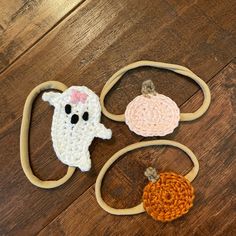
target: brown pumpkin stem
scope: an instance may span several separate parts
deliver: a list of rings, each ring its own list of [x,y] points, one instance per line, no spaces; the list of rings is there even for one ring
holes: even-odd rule
[[[159,178],[160,177],[155,168],[151,167],[148,167],[144,173],[144,174],[148,179],[150,181],[153,183],[155,183]]]
[[[155,90],[155,86],[153,82],[151,81],[153,80],[147,80],[142,83],[142,87],[141,92],[143,95],[148,97],[151,93],[151,95],[156,95],[157,93]]]

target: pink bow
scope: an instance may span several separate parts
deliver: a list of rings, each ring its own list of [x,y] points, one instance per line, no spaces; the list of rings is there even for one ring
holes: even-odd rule
[[[80,92],[76,90],[72,90],[72,93],[70,99],[71,103],[75,104],[81,102],[81,103],[85,103],[88,96],[86,93]]]

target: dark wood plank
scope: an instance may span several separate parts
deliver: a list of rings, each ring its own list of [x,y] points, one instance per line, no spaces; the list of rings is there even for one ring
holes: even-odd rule
[[[183,143],[192,149],[198,157],[200,164],[200,171],[198,176],[193,183],[196,193],[196,197],[194,206],[187,215],[173,222],[164,224],[155,221],[145,213],[134,216],[113,216],[103,211],[96,202],[94,190],[94,186],[89,189],[52,222],[46,228],[41,231],[39,235],[49,235],[51,234],[62,235],[153,235],[175,235],[235,235],[236,231],[235,222],[236,218],[235,203],[235,197],[236,191],[233,177],[236,173],[236,159],[235,161],[236,150],[235,146],[236,142],[235,130],[236,126],[235,120],[236,104],[236,83],[235,79],[236,73],[236,60],[229,65],[213,79],[209,83],[212,93],[212,103],[208,112],[201,120],[195,121],[190,124],[182,124],[180,128],[173,138]],[[140,151],[127,155],[108,171],[103,186],[103,193],[104,197],[109,204],[116,207],[130,207],[141,201],[141,190],[145,185],[146,181],[143,175],[145,168],[157,162],[157,168],[161,171],[172,170],[178,172],[183,172],[184,168],[191,165],[183,159],[184,155],[178,151],[171,149],[165,150],[160,154],[155,147],[148,150]],[[199,92],[183,105],[189,109],[200,105],[201,95]]]
[[[202,11],[218,25],[228,32],[230,35],[230,33],[234,35],[236,34],[236,14],[235,16],[236,8],[236,4],[234,0],[227,0],[223,1],[219,0],[210,1],[198,0],[196,4]]]
[[[26,50],[33,45],[57,24],[68,14],[80,4],[83,0],[58,1],[56,3],[52,0],[23,0],[9,1],[1,0],[0,3],[1,8],[0,11],[0,72],[7,68],[13,62]]]
[[[110,141],[96,140],[91,147],[93,166],[91,172],[82,174],[78,171],[72,179],[65,185],[58,189],[47,191],[36,188],[29,183],[21,170],[19,158],[19,134],[22,109],[26,97],[33,87],[44,81],[51,80],[58,80],[65,83],[69,86],[82,84],[89,87],[99,94],[105,82],[116,70],[130,62],[143,59],[171,62],[188,66],[207,81],[231,60],[236,46],[231,46],[232,38],[225,36],[225,32],[212,21],[203,15],[201,11],[192,4],[179,4],[170,6],[170,2],[160,1],[142,1],[136,0],[122,1],[118,4],[111,0],[95,1],[88,0],[78,9],[52,31],[41,41],[1,75],[0,84],[1,95],[0,138],[1,145],[0,160],[1,167],[0,174],[0,184],[2,191],[0,205],[0,228],[2,234],[24,234],[31,235],[37,233],[73,202],[88,188],[94,183],[97,174],[101,167],[113,152],[142,138],[128,131],[126,125],[103,119],[104,123],[114,131],[114,138]],[[180,106],[199,89],[196,85],[171,73],[145,68],[128,73],[108,98],[107,104],[110,109],[117,113],[124,111],[126,105],[135,95],[139,94],[141,84],[144,79],[154,78],[158,91],[172,97]],[[31,154],[33,167],[36,173],[42,178],[47,179],[61,177],[65,172],[65,168],[56,158],[51,146],[50,135],[50,127],[52,110],[39,99],[35,105],[31,134]],[[199,34],[203,28],[215,37],[209,46],[207,41],[208,33]]]

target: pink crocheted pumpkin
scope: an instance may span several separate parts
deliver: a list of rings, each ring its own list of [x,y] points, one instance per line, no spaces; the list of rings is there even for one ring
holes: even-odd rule
[[[148,96],[142,95],[138,96],[129,103],[126,109],[125,114],[125,121],[131,131],[135,132],[135,133],[146,137],[151,136],[164,136],[173,132],[174,129],[178,126],[180,117],[180,111],[177,105],[173,100],[166,96],[161,94],[154,95],[150,94]]]

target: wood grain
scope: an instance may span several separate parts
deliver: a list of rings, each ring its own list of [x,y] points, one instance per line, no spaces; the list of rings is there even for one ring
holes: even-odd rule
[[[194,206],[187,215],[177,220],[170,223],[162,223],[156,222],[150,217],[144,213],[134,216],[113,216],[103,211],[98,205],[95,198],[94,187],[90,188],[73,203],[51,223],[46,228],[41,231],[39,235],[49,235],[53,233],[59,235],[73,235],[77,234],[82,235],[153,235],[154,231],[156,235],[235,235],[236,231],[235,222],[236,218],[235,199],[236,190],[233,177],[236,173],[236,163],[235,159],[236,151],[235,145],[236,141],[235,131],[236,125],[235,121],[236,103],[236,82],[234,79],[236,75],[236,61],[234,61],[209,82],[212,94],[212,103],[209,111],[203,118],[190,124],[182,125],[181,129],[176,133],[174,139],[183,143],[192,149],[197,156],[200,162],[200,172],[193,184],[196,194]],[[111,169],[110,169],[104,182],[103,189],[104,198],[111,205],[115,207],[127,207],[132,206],[140,202],[141,196],[141,190],[145,185],[146,181],[143,175],[145,168],[152,164],[158,158],[158,169],[162,171],[171,169],[177,172],[185,166],[186,162],[182,162],[183,154],[169,149],[160,155],[156,152],[154,147],[144,153],[128,154]],[[183,105],[188,108],[199,106],[201,94],[199,92]],[[167,164],[169,162],[164,168],[163,163]],[[142,184],[136,185],[142,181]]]
[[[116,151],[127,145],[142,139],[131,133],[124,124],[113,122],[105,118],[101,119],[105,125],[113,130],[114,135],[111,141],[95,140],[90,148],[93,164],[92,170],[87,173],[76,172],[74,177],[65,185],[58,189],[47,191],[36,188],[28,182],[21,169],[19,155],[19,135],[21,118],[23,107],[26,97],[33,87],[46,80],[57,80],[69,85],[86,85],[99,94],[104,84],[111,75],[122,66],[140,59],[146,59],[181,64],[187,66],[207,82],[233,59],[236,50],[231,30],[231,26],[224,28],[203,12],[204,7],[200,7],[188,1],[159,1],[123,0],[118,3],[111,0],[102,0],[98,1],[86,0],[83,4],[56,26],[40,41],[0,75],[1,108],[0,125],[0,143],[1,147],[0,158],[0,186],[1,190],[0,203],[0,234],[25,235],[34,235],[48,224],[62,212],[93,184],[100,169],[107,159]],[[189,99],[199,88],[193,83],[172,73],[148,68],[144,68],[128,72],[107,98],[107,108],[116,113],[123,112],[129,101],[140,93],[141,82],[152,77],[159,92],[169,96],[180,105]],[[36,174],[44,179],[58,178],[64,175],[66,168],[57,160],[53,151],[50,136],[50,127],[53,110],[39,98],[34,105],[31,135],[31,157],[33,168]],[[135,160],[126,166],[133,165],[140,165],[137,170],[144,166],[139,161]],[[214,17],[218,18],[220,13],[216,5],[214,13]],[[195,110],[193,106],[180,108],[184,111]],[[142,186],[144,179],[137,179],[137,186]],[[187,159],[182,171],[190,165]],[[117,174],[118,178],[129,181],[128,177],[123,178]],[[139,201],[140,196],[135,194],[135,200]],[[130,172],[130,178],[134,177],[134,172]],[[166,138],[176,138],[174,134]],[[148,155],[144,155],[147,164]],[[140,176],[137,171],[135,176]],[[84,220],[90,221],[90,217]]]
[[[22,54],[36,43],[49,31],[57,24],[62,20],[75,8],[79,6],[79,4],[83,2],[83,0],[72,0],[68,1],[56,0],[56,4],[54,0],[18,0],[12,1],[0,0],[0,7],[1,5],[0,14],[0,72],[7,68],[10,65]]]
[[[236,17],[235,13],[236,11],[236,5],[235,1],[231,0],[221,1],[222,0],[206,1],[202,0],[198,0],[196,4],[206,15],[209,19],[210,18],[218,25],[223,29],[227,31],[227,34],[232,34],[230,35],[235,36],[236,30]]]

